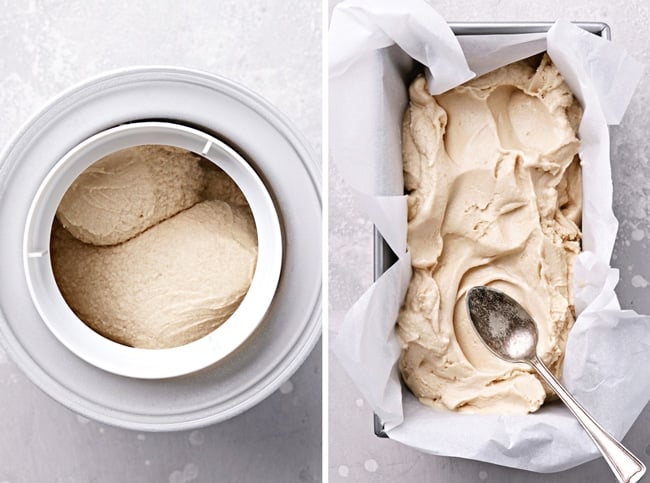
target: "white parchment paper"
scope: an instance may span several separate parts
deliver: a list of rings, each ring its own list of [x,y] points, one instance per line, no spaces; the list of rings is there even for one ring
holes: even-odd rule
[[[650,317],[620,309],[614,290],[619,275],[609,264],[618,225],[612,210],[612,188],[607,124],[619,124],[644,68],[616,44],[586,32],[564,20],[557,21],[547,34],[537,34],[455,37],[443,19],[431,7],[419,0],[349,0],[338,5],[333,12],[330,30],[330,153],[345,179],[399,259],[350,309],[332,347],[363,395],[383,421],[390,438],[432,454],[463,457],[540,472],[552,472],[570,468],[598,456],[597,450],[567,409],[558,403],[547,404],[531,415],[472,415],[438,411],[422,405],[401,385],[396,364],[401,350],[393,328],[412,273],[406,244],[407,212],[403,190],[400,122],[407,103],[407,85],[415,60],[427,67],[429,90],[436,95],[490,70],[546,50],[585,109],[580,129],[583,176],[583,251],[577,258],[574,274],[575,305],[579,315],[568,341],[563,378],[568,389],[615,437],[622,438],[650,399]]]

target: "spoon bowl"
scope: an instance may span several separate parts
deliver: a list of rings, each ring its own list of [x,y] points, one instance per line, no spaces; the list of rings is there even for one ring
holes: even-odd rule
[[[524,362],[533,367],[545,381],[556,393],[578,420],[600,451],[620,483],[634,483],[639,481],[646,471],[645,465],[626,448],[614,438],[597,422],[593,418],[563,386],[537,355],[536,350],[538,335],[536,323],[521,305],[503,292],[483,286],[470,288],[467,294],[466,301],[469,316],[477,333],[486,345],[495,355],[508,362]]]
[[[466,300],[469,314],[476,330],[483,341],[492,352],[499,357],[509,362],[524,362],[533,359],[536,355],[536,349],[538,338],[537,326],[525,309],[512,298],[500,291],[483,287],[473,287],[468,292]]]

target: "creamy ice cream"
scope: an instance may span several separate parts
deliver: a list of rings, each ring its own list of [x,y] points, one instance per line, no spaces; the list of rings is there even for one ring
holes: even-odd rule
[[[62,296],[79,318],[96,331],[117,342],[134,347],[157,349],[184,345],[213,331],[232,315],[249,289],[255,269],[257,257],[257,234],[253,216],[244,196],[234,182],[222,171],[200,157],[184,150],[162,146],[141,146],[106,157],[91,167],[75,181],[60,208],[53,228],[50,248],[53,271]]]
[[[217,200],[201,202],[153,227],[123,244],[107,247],[84,244],[59,225],[55,223],[51,245],[53,265],[59,287],[69,305],[81,319],[97,331],[122,344],[145,348],[173,347],[193,341],[215,329],[229,317],[242,300],[250,285],[254,271],[257,251],[255,226],[248,210]]]
[[[205,186],[204,172],[199,165],[201,157],[183,149],[159,145],[143,145],[115,152],[103,158],[84,171],[73,183],[65,194],[57,210],[57,218],[64,227],[79,240],[96,245],[111,245],[123,242],[161,221],[197,203]]]
[[[538,409],[548,394],[530,368],[501,361],[488,351],[475,333],[465,309],[465,293],[472,286],[485,285],[500,289],[518,300],[531,314],[539,326],[538,354],[556,374],[560,372],[567,335],[574,321],[571,287],[573,259],[580,250],[581,196],[581,174],[578,156],[579,142],[576,133],[582,110],[548,56],[544,55],[503,67],[436,97],[429,95],[422,75],[410,85],[410,102],[403,123],[403,149],[405,184],[408,195],[408,243],[414,272],[396,328],[403,347],[400,368],[406,384],[423,403],[439,408],[470,412],[531,412]]]
[[[204,199],[218,199],[223,200],[235,205],[242,206],[248,206],[248,203],[244,195],[231,177],[227,175],[224,171],[208,162],[204,166],[204,172],[205,188],[202,194]]]

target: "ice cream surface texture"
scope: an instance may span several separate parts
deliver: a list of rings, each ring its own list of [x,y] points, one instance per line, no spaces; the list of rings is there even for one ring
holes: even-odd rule
[[[410,87],[410,102],[403,121],[403,150],[405,185],[408,195],[408,244],[414,271],[398,321],[397,331],[404,348],[399,365],[405,383],[422,402],[437,408],[468,412],[492,412],[525,413],[537,410],[548,396],[539,380],[527,366],[507,363],[492,355],[473,330],[464,304],[467,289],[484,284],[503,291],[519,301],[536,320],[539,332],[538,354],[556,374],[560,373],[567,336],[574,321],[571,286],[573,260],[581,248],[581,170],[578,157],[579,141],[576,134],[582,110],[547,54],[505,66],[437,96],[430,96],[423,76],[416,78]]]
[[[142,146],[127,155],[119,151],[124,167],[110,157],[100,160],[78,179],[73,186],[77,193],[86,193],[76,203],[77,222],[71,230],[58,220],[54,222],[50,248],[53,271],[62,296],[78,317],[97,332],[117,342],[134,347],[154,349],[174,347],[189,343],[211,332],[227,320],[239,305],[250,287],[257,260],[257,232],[251,211],[237,186],[224,172],[192,153],[178,149],[159,146]],[[126,241],[108,245],[104,242],[112,237],[110,226],[123,227],[131,234]],[[128,209],[130,196],[136,198],[133,207],[139,214],[143,206],[149,206],[148,215],[134,217]],[[97,243],[86,243],[88,232],[101,238]],[[106,217],[102,226],[91,218],[101,213]],[[101,177],[100,195],[92,191]],[[112,162],[110,170],[103,164],[107,158]],[[111,211],[110,198],[119,207]],[[141,180],[132,179],[135,173],[142,173]],[[172,214],[156,222],[163,212]]]
[[[96,245],[111,245],[123,242],[161,221],[197,203],[206,184],[199,164],[201,157],[183,149],[159,145],[144,145],[118,151],[103,158],[84,171],[73,183],[65,194],[57,210],[57,218],[65,228],[79,240]]]

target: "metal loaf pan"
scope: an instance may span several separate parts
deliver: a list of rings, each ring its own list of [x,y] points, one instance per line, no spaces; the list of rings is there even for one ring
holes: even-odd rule
[[[469,35],[493,35],[538,33],[547,32],[554,23],[549,21],[541,22],[449,22],[450,27],[456,36]],[[383,238],[375,226],[373,243],[374,253],[374,266],[373,275],[375,281],[393,264],[397,261],[397,258]],[[574,24],[589,32],[607,39],[611,40],[611,30],[608,24],[601,22],[587,22],[575,21]],[[378,416],[374,413],[374,431],[376,436],[384,438],[390,437],[384,431],[384,424]]]

